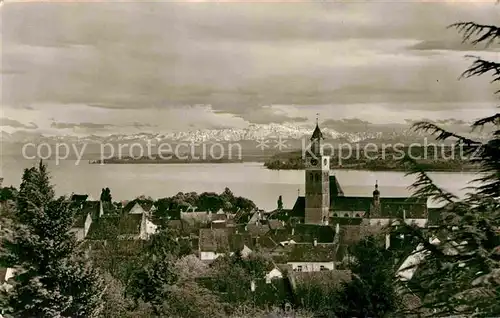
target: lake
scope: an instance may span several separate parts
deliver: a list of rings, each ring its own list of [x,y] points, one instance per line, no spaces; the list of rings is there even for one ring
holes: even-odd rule
[[[57,194],[61,195],[73,193],[89,194],[92,198],[98,198],[102,188],[109,187],[114,200],[129,200],[143,194],[155,198],[171,196],[179,192],[222,192],[226,186],[236,195],[246,197],[254,201],[258,207],[267,210],[275,209],[278,196],[282,195],[285,208],[293,206],[298,192],[304,195],[304,171],[279,171],[265,169],[261,163],[201,164],[141,164],[91,165],[86,162],[76,166],[74,161],[66,160],[56,165],[54,160],[47,162]],[[412,183],[413,178],[404,176],[401,172],[378,172],[347,170],[333,171],[337,177],[346,195],[363,196],[371,196],[376,179],[378,182],[382,197],[406,196],[410,194],[406,187]],[[4,186],[19,186],[23,169],[32,166],[38,162],[2,157],[1,177],[4,177]],[[467,183],[475,177],[473,173],[451,173],[437,172],[430,174],[435,181],[444,188],[462,196]]]

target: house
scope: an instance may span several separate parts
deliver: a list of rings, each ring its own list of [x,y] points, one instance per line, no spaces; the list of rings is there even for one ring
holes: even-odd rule
[[[82,197],[76,197],[73,194],[72,198],[76,201],[74,201],[78,209],[75,215],[75,221],[71,230],[69,231],[75,234],[77,241],[81,241],[86,238],[90,229],[92,222],[97,221],[100,217],[104,215],[103,206],[100,201],[84,201]]]
[[[329,270],[334,270],[336,261],[336,249],[334,245],[316,246],[309,244],[294,244],[291,248],[291,250],[286,258],[287,259],[286,264],[291,266],[292,271],[307,272],[311,272]]]
[[[77,212],[75,221],[72,228],[71,228],[70,232],[74,233],[77,241],[81,241],[85,239],[90,229],[91,223],[92,225],[92,220],[91,213],[87,212],[85,210],[78,212]]]
[[[129,214],[141,214],[145,213],[150,214],[154,211],[154,202],[149,200],[145,200],[135,199],[135,200],[128,202],[123,209],[123,212]]]
[[[246,257],[253,252],[253,241],[251,235],[235,233],[228,229],[200,229],[199,236],[199,256],[202,261],[212,261],[221,256],[228,255],[233,255],[234,253],[239,251],[243,257]]]
[[[6,291],[8,291],[11,287],[12,289],[12,285],[8,283],[9,280],[14,277],[15,271],[13,268],[0,268],[0,288]]]
[[[229,232],[225,229],[200,229],[199,234],[199,253],[201,261],[212,261],[221,256],[223,256],[229,253]]]
[[[273,279],[282,279],[284,276],[283,270],[276,266],[271,270],[266,273],[265,278],[267,284],[271,283]]]
[[[149,238],[150,236],[156,232],[157,226],[148,219],[146,213],[130,213],[122,216],[119,221],[118,226],[118,239],[136,239],[145,240]]]

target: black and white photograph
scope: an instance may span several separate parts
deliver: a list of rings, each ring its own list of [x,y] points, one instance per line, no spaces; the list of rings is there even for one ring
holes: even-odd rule
[[[500,317],[500,2],[496,0],[289,0],[155,0],[2,0],[0,8],[0,318],[299,318]]]

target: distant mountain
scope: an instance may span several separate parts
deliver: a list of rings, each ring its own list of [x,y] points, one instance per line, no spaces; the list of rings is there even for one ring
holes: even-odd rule
[[[103,136],[94,135],[82,136],[67,135],[63,136],[47,136],[31,131],[18,131],[11,134],[0,130],[0,139],[3,153],[8,153],[11,147],[17,153],[22,145],[28,143],[45,143],[53,145],[58,143],[62,143],[79,145],[83,144],[90,145],[109,144],[116,145],[137,143],[141,144],[146,143],[156,144],[165,143],[175,144],[187,142],[204,143],[230,143],[239,142],[243,148],[250,147],[255,149],[255,145],[262,140],[269,140],[269,147],[279,139],[286,140],[288,148],[299,149],[304,141],[308,141],[314,127],[295,124],[252,124],[245,128],[203,129],[180,132],[160,133],[152,133],[144,132],[126,135],[114,134]],[[372,128],[365,131],[347,132],[338,131],[328,127],[322,128],[323,134],[327,142],[340,143],[366,143],[371,142],[379,144],[384,143],[403,143],[422,142],[424,136],[428,138],[428,134],[414,132],[403,125],[391,127],[379,128]]]

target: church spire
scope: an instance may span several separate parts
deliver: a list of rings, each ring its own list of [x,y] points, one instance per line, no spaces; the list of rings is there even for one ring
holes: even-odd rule
[[[311,137],[311,140],[315,140],[324,139],[323,135],[319,127],[319,115],[317,112],[316,117],[316,126]]]

